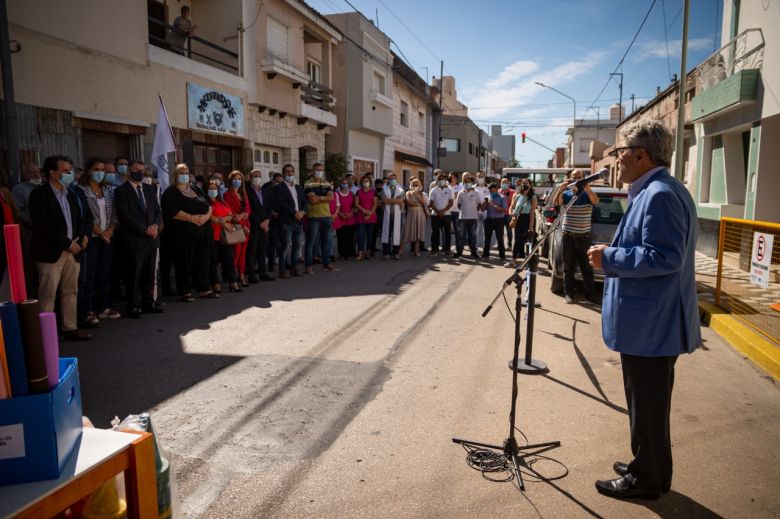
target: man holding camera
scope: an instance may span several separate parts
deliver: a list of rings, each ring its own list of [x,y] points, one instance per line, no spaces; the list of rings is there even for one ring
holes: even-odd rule
[[[574,304],[573,296],[575,280],[574,274],[575,266],[579,266],[582,275],[586,299],[595,304],[601,304],[595,294],[593,270],[588,261],[587,251],[591,245],[591,219],[593,206],[599,203],[599,199],[588,184],[580,191],[573,184],[584,177],[583,171],[576,169],[570,173],[570,179],[558,192],[554,201],[555,205],[566,205],[573,197],[577,197],[576,203],[565,213],[562,225],[563,238],[562,243],[562,254],[564,274],[564,295],[566,304]]]

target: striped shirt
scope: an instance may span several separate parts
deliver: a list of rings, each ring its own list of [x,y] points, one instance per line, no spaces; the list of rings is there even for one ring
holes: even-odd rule
[[[576,202],[565,214],[562,224],[562,228],[564,232],[579,234],[591,232],[592,205],[588,196],[584,191],[581,191]],[[564,204],[568,204],[572,197],[576,196],[572,190],[567,190],[562,196]]]

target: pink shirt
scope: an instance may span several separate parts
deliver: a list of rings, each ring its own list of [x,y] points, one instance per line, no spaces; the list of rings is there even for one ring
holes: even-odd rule
[[[354,205],[355,195],[348,191],[347,194],[343,194],[340,189],[335,192],[335,197],[338,201],[338,211],[335,218],[339,222],[338,225],[340,227],[344,225],[355,225]],[[342,217],[340,213],[345,213],[350,214],[348,218]]]
[[[376,192],[374,188],[372,188],[367,191],[361,188],[356,194],[358,202],[361,208],[368,210],[374,207],[374,201],[376,198]],[[377,217],[376,212],[366,219],[366,217],[359,209],[355,217],[355,223],[359,224],[364,223],[377,223]]]

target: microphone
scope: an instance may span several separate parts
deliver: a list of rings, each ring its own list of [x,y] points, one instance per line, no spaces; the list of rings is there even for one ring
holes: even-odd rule
[[[604,180],[608,179],[610,174],[609,169],[604,168],[597,172],[588,176],[576,181],[573,186],[580,190],[586,186],[594,181],[599,180]]]

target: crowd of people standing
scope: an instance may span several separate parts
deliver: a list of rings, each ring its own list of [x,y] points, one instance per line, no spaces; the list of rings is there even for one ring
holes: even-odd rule
[[[175,166],[169,186],[163,190],[145,163],[120,157],[110,161],[90,157],[77,175],[72,159],[61,154],[46,158],[41,169],[29,163],[23,171],[24,181],[0,198],[4,223],[20,223],[29,293],[39,298],[44,311],[53,311],[58,299],[64,340],[88,340],[93,337],[85,329],[100,327],[102,320],[164,312],[164,297],[175,296],[188,303],[201,298],[221,298],[224,286],[230,292],[241,292],[252,284],[313,274],[317,264],[326,272],[334,271],[337,260],[367,261],[380,255],[385,260],[400,260],[403,247],[416,257],[425,252],[426,238],[430,238],[430,255],[461,257],[467,246],[473,258],[489,258],[493,240],[501,260],[507,258],[503,234],[506,229],[513,260],[524,257],[524,244],[533,241],[536,200],[530,180],[522,180],[515,191],[507,178],[489,184],[484,174],[434,172],[434,181],[426,193],[421,180],[413,177],[405,190],[392,172],[383,178],[344,176],[334,185],[327,179],[322,163],[315,163],[301,185],[291,163],[266,178],[260,171],[223,173],[214,171],[207,177],[195,176],[184,163]],[[124,300],[124,314],[115,308]]]

